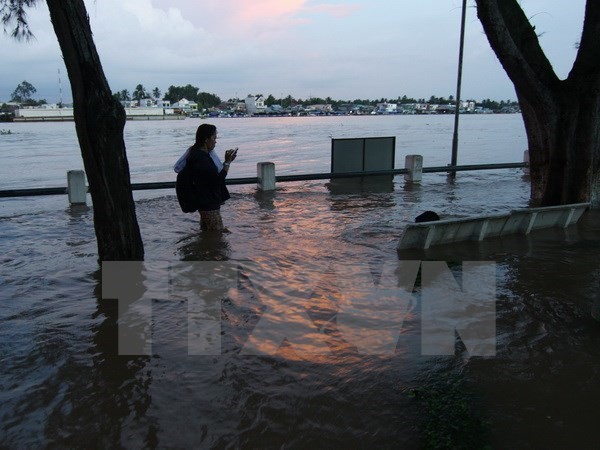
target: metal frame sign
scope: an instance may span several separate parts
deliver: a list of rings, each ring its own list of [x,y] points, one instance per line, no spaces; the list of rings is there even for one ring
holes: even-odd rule
[[[396,140],[395,136],[387,137],[351,138],[332,139],[331,168],[331,173],[343,173],[384,170],[393,170],[395,167],[395,146]]]

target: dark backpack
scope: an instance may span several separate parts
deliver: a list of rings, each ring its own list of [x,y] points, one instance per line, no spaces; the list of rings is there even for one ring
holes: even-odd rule
[[[198,196],[196,186],[191,169],[189,169],[189,165],[186,165],[182,171],[177,174],[176,185],[176,192],[178,201],[182,211],[185,213],[190,213],[198,211]]]

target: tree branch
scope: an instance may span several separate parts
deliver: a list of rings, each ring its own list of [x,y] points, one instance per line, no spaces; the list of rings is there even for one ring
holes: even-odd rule
[[[576,59],[568,78],[570,82],[582,79],[582,78],[600,80],[600,47],[598,44],[598,36],[600,36],[600,2],[591,0],[587,1],[584,20],[582,35]]]
[[[7,33],[7,28],[15,27],[10,32],[10,36],[18,40],[30,40],[34,38],[34,36],[28,25],[25,8],[30,7],[36,4],[38,0],[0,0],[0,20],[2,23],[5,33]]]
[[[516,0],[476,0],[478,16],[483,26],[491,46],[515,87],[519,96],[535,96],[539,101],[548,97],[547,87],[558,87],[560,82],[551,65],[540,46],[539,41],[534,29]]]

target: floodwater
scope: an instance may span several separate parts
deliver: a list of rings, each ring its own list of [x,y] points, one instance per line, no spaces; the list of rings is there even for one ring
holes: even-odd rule
[[[422,185],[406,185],[402,179],[279,183],[276,193],[257,193],[253,186],[232,186],[232,198],[222,209],[229,234],[200,233],[196,215],[181,214],[172,191],[159,191],[137,200],[136,207],[146,251],[145,270],[130,280],[139,299],[150,299],[152,323],[141,332],[152,340],[147,355],[119,355],[119,303],[103,294],[103,273],[97,262],[91,208],[66,206],[65,198],[3,200],[0,221],[0,446],[10,448],[47,447],[90,448],[503,448],[596,448],[600,391],[600,324],[591,317],[599,302],[600,215],[588,211],[577,226],[494,240],[450,246],[410,256],[410,260],[444,261],[458,281],[468,279],[462,262],[479,261],[495,269],[495,355],[471,355],[461,337],[454,342],[454,355],[427,355],[422,352],[423,271],[410,285],[401,308],[386,302],[388,276],[405,262],[395,249],[403,228],[424,210],[433,209],[445,218],[504,212],[527,206],[529,188],[519,169],[459,173],[454,182],[439,174],[425,175]],[[216,278],[233,266],[236,280],[217,303],[202,302],[191,286],[201,286],[206,276]],[[197,324],[208,318],[220,320],[217,354],[197,354]],[[475,312],[454,322],[459,331],[478,316]],[[502,135],[489,124],[481,134]],[[326,156],[308,154],[307,159],[326,160]],[[509,157],[484,162],[517,162]],[[169,165],[180,151],[171,149]]]

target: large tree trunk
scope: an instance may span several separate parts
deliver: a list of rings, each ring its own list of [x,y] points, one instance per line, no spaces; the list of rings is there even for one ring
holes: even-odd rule
[[[121,104],[114,99],[103,71],[93,39],[88,17],[83,0],[47,0],[51,20],[62,52],[69,77],[73,95],[75,124],[93,204],[94,222],[100,260],[143,260],[144,252],[133,199],[123,133],[125,122],[125,111]]]
[[[594,0],[587,3],[583,32],[576,60],[570,73],[566,80],[559,80],[540,46],[537,35],[516,0],[475,0],[479,17],[491,46],[514,85],[521,107],[528,140],[531,178],[531,199],[533,204],[544,206],[591,201],[595,207],[600,207],[600,47],[596,42],[600,32],[600,2]]]

